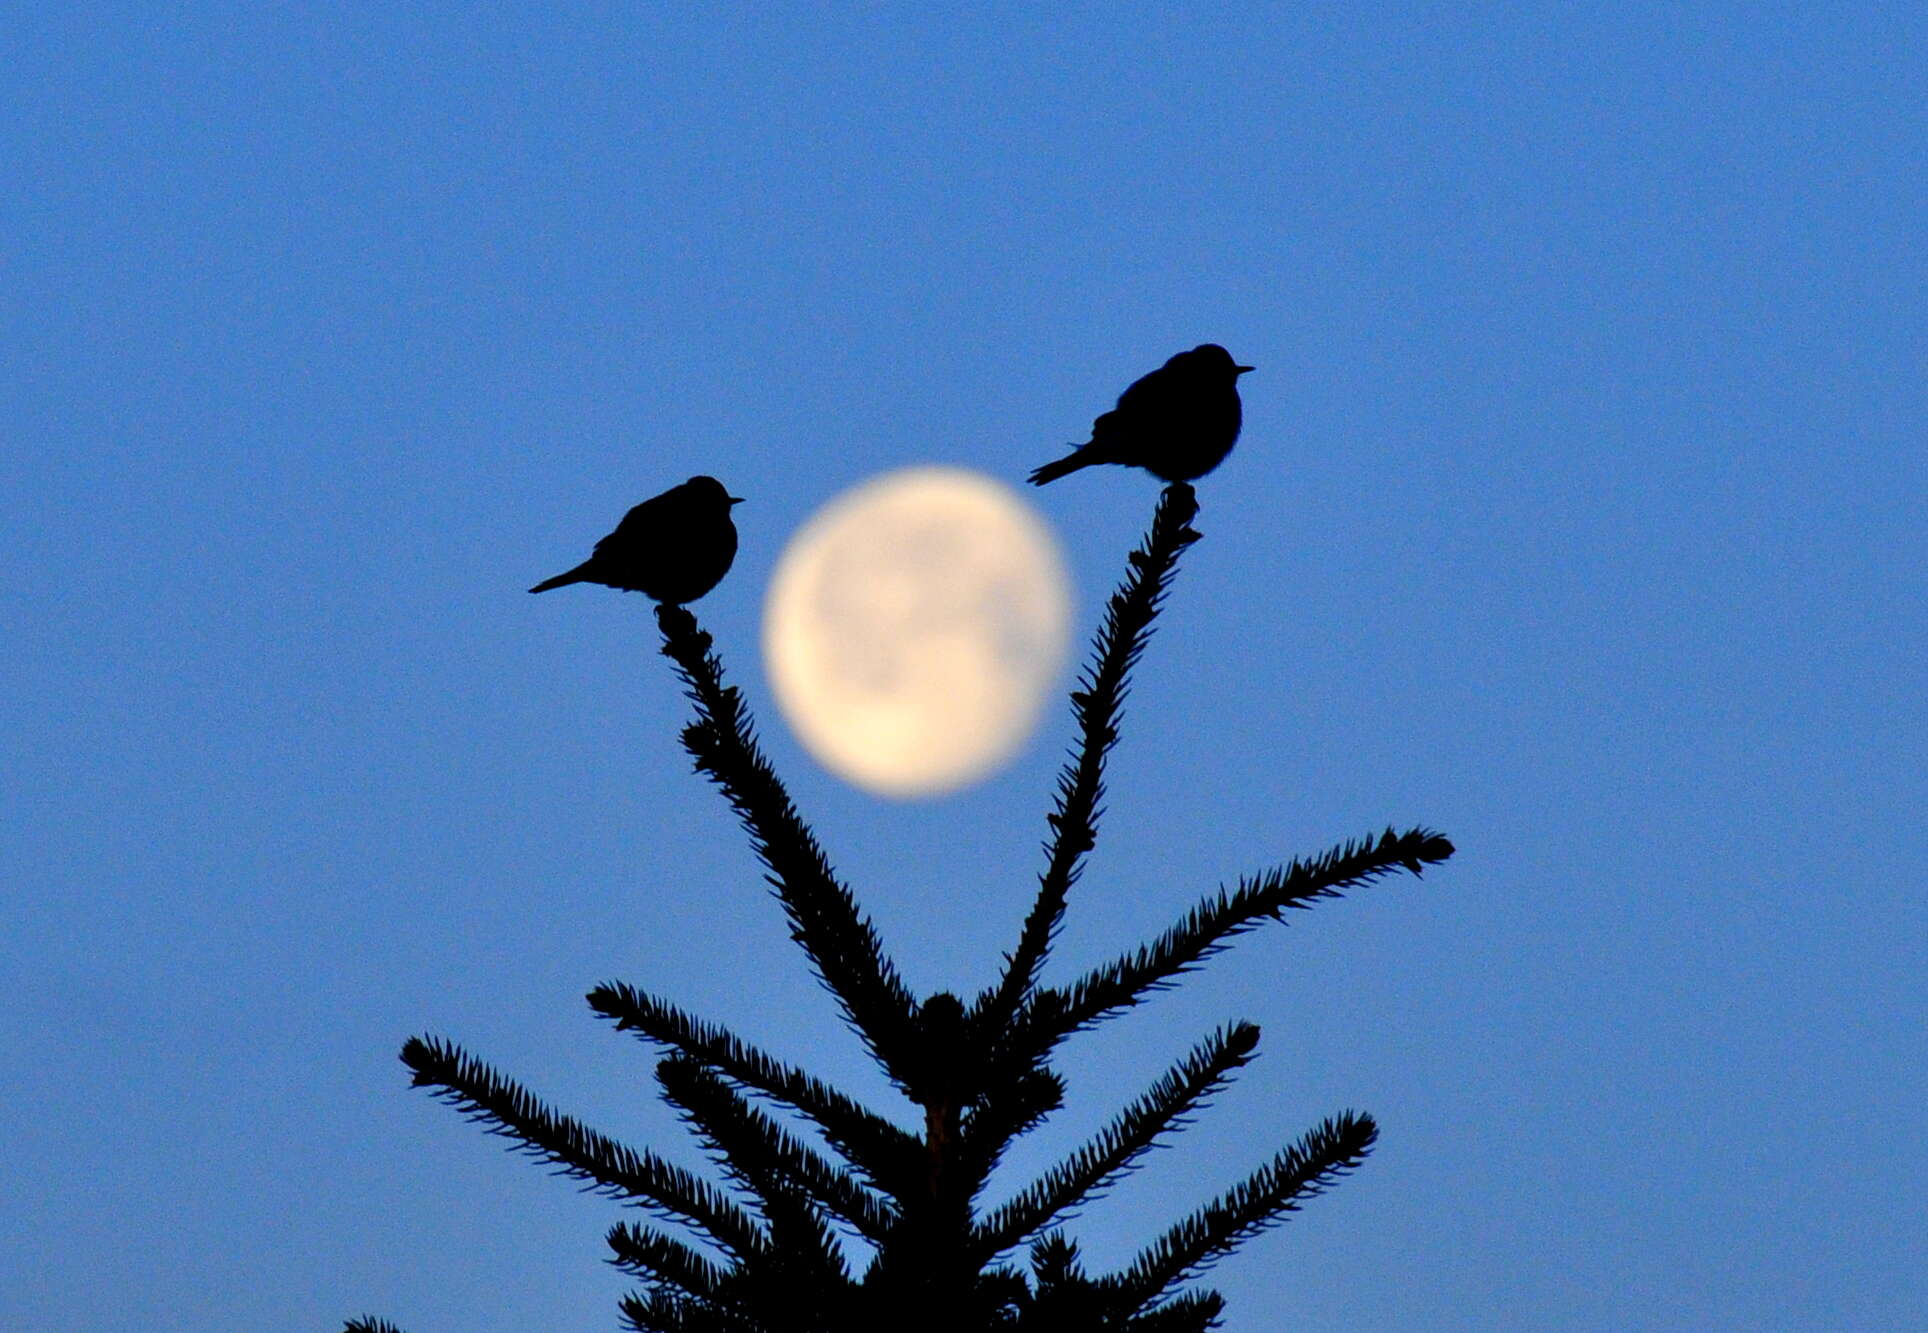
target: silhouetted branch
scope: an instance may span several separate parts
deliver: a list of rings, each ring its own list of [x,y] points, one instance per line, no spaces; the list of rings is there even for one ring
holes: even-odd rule
[[[1119,1320],[1119,1298],[1086,1275],[1077,1243],[1060,1232],[1053,1232],[1034,1241],[1029,1254],[1033,1291],[1016,1323],[1016,1333],[1058,1333],[1063,1329],[1110,1330]]]
[[[626,1325],[638,1333],[770,1333],[762,1322],[726,1308],[661,1290],[626,1295],[620,1303]]]
[[[1160,1136],[1185,1124],[1187,1115],[1225,1085],[1232,1071],[1251,1060],[1260,1034],[1256,1025],[1240,1022],[1215,1033],[1165,1074],[1146,1094],[1129,1105],[1094,1140],[996,1210],[977,1229],[976,1243],[986,1256],[1016,1245],[1046,1226],[1061,1220],[1066,1211],[1092,1200],[1133,1167]]]
[[[1021,1018],[1018,1049],[1042,1054],[1074,1032],[1169,985],[1179,975],[1226,946],[1228,940],[1267,919],[1281,919],[1287,910],[1308,908],[1318,900],[1341,897],[1344,890],[1403,868],[1418,876],[1423,865],[1443,861],[1453,854],[1452,843],[1432,830],[1417,828],[1399,834],[1388,828],[1382,835],[1340,845],[1319,857],[1241,879],[1237,888],[1204,900],[1156,940],[1125,957],[1085,975]]]
[[[730,1273],[688,1245],[653,1229],[624,1221],[615,1225],[605,1237],[615,1257],[610,1261],[631,1275],[673,1285],[689,1295],[705,1299],[716,1299],[729,1283]]]
[[[709,1069],[683,1056],[660,1063],[657,1073],[669,1101],[684,1111],[687,1122],[719,1153],[719,1165],[757,1198],[770,1227],[772,1244],[795,1254],[807,1246],[838,1279],[848,1277],[840,1250],[814,1207],[797,1208],[790,1196],[800,1193],[844,1220],[872,1242],[888,1237],[896,1212],[782,1129]]]
[[[684,1121],[707,1147],[725,1174],[755,1198],[770,1239],[771,1269],[800,1271],[807,1282],[842,1281],[848,1276],[836,1239],[820,1212],[786,1175],[774,1125],[748,1106],[742,1095],[699,1065],[683,1057],[671,1057],[658,1064],[657,1073],[666,1101],[681,1112]]]
[[[1371,1117],[1347,1112],[1327,1120],[1233,1189],[1168,1230],[1121,1275],[1103,1280],[1104,1284],[1124,1297],[1130,1308],[1141,1310],[1159,1301],[1171,1288],[1197,1273],[1250,1236],[1270,1226],[1361,1164],[1378,1135]]]
[[[1145,1313],[1129,1318],[1120,1325],[1122,1333],[1202,1333],[1214,1326],[1225,1305],[1223,1297],[1215,1291],[1186,1292]]]
[[[1081,1261],[1080,1248],[1076,1242],[1061,1232],[1053,1232],[1036,1240],[1031,1247],[1030,1260],[1034,1278],[1040,1290],[1072,1283],[1087,1282]]]
[[[977,1299],[980,1307],[990,1313],[982,1322],[986,1328],[1004,1330],[1012,1328],[1014,1319],[1031,1297],[1030,1287],[1023,1274],[1017,1269],[1008,1265],[999,1265],[984,1269],[977,1282]]]
[[[738,688],[723,685],[721,662],[710,650],[712,641],[685,608],[666,605],[656,608],[664,640],[663,653],[675,662],[698,719],[683,731],[683,742],[700,772],[716,783],[734,808],[790,920],[792,932],[848,1021],[889,1076],[902,1086],[915,1004],[884,952],[878,936],[848,888],[839,882],[814,836],[800,818],[784,786],[760,751]]]
[[[915,1187],[923,1147],[915,1137],[814,1077],[772,1059],[719,1026],[699,1020],[679,1008],[617,981],[591,990],[587,1000],[597,1013],[657,1044],[679,1051],[731,1078],[799,1111],[820,1128],[829,1142],[869,1181],[896,1197]]]
[[[1048,817],[1052,832],[1046,843],[1047,863],[1034,904],[996,990],[979,1002],[986,1031],[1003,1032],[1030,992],[1061,921],[1070,889],[1081,874],[1083,857],[1093,847],[1104,789],[1103,774],[1106,757],[1118,738],[1117,723],[1129,686],[1129,673],[1142,654],[1181,553],[1200,536],[1188,525],[1198,511],[1192,487],[1178,482],[1165,488],[1146,539],[1129,555],[1129,573],[1109,601],[1087,665],[1071,698],[1079,735],[1071,757],[1060,774],[1055,811]]]
[[[343,1333],[402,1333],[398,1327],[382,1319],[371,1316],[365,1316],[350,1320],[344,1325]]]
[[[537,1097],[453,1045],[436,1039],[411,1038],[403,1047],[402,1058],[414,1072],[414,1086],[427,1087],[436,1098],[460,1108],[469,1119],[489,1126],[489,1132],[517,1141],[514,1148],[556,1166],[562,1174],[585,1182],[591,1191],[639,1203],[697,1227],[740,1262],[764,1252],[768,1243],[751,1218],[709,1184],[649,1153],[638,1153],[549,1108]]]
[[[1031,1130],[1063,1104],[1065,1086],[1061,1074],[1040,1066],[994,1082],[984,1092],[962,1124],[958,1154],[960,1176],[968,1182],[969,1198],[977,1196],[1011,1142]]]

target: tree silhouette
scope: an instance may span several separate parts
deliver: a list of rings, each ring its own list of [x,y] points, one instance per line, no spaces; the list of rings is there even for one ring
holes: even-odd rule
[[[412,1037],[401,1050],[414,1082],[561,1174],[646,1211],[652,1223],[619,1222],[606,1236],[615,1264],[643,1283],[620,1303],[628,1327],[647,1333],[812,1333],[880,1329],[1031,1333],[1181,1333],[1215,1326],[1224,1303],[1216,1292],[1186,1287],[1209,1265],[1360,1165],[1378,1134],[1370,1116],[1348,1110],[1329,1117],[1209,1204],[1167,1228],[1118,1273],[1088,1274],[1062,1226],[1070,1212],[1114,1183],[1253,1057],[1260,1031],[1239,1021],[1210,1034],[1075,1153],[995,1207],[980,1206],[989,1178],[1009,1146],[1062,1104],[1065,1084],[1050,1062],[1060,1043],[1161,991],[1251,928],[1401,869],[1415,873],[1453,853],[1447,839],[1427,829],[1388,830],[1249,876],[1203,900],[1157,938],[1060,986],[1041,981],[1071,892],[1095,843],[1107,762],[1128,685],[1183,551],[1198,539],[1192,487],[1166,486],[1149,531],[1112,596],[1071,702],[1078,735],[1059,781],[1036,898],[997,981],[968,1002],[944,992],[920,1000],[907,989],[851,890],[842,883],[763,754],[738,688],[726,684],[710,637],[681,606],[656,609],[664,646],[696,710],[681,742],[732,805],[816,975],[889,1083],[922,1114],[911,1130],[664,999],[612,981],[587,995],[593,1011],[658,1048],[657,1084],[723,1172],[721,1186],[586,1127],[445,1039]],[[347,1333],[394,1333],[380,1319],[349,1322]]]

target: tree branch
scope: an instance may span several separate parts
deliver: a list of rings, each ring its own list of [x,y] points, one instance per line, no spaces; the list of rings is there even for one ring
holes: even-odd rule
[[[697,1019],[679,1008],[617,981],[593,989],[586,998],[598,1014],[654,1043],[681,1052],[730,1078],[799,1111],[821,1130],[830,1144],[876,1187],[897,1198],[915,1187],[924,1149],[917,1138],[828,1085],[794,1067],[780,1063],[716,1025]]]
[[[1083,858],[1094,844],[1104,787],[1104,764],[1117,739],[1120,710],[1129,689],[1129,673],[1142,654],[1182,552],[1200,537],[1189,525],[1198,511],[1192,487],[1177,482],[1165,488],[1147,536],[1128,558],[1129,573],[1110,599],[1088,663],[1071,698],[1079,737],[1060,777],[1055,811],[1047,818],[1052,831],[1045,844],[1047,860],[1036,899],[998,986],[979,1001],[983,1029],[1002,1034],[1028,998],[1063,916],[1069,891],[1081,875]]]
[[[1161,1300],[1169,1291],[1254,1234],[1274,1224],[1363,1162],[1378,1134],[1371,1117],[1347,1112],[1327,1120],[1233,1189],[1168,1230],[1155,1244],[1143,1252],[1123,1274],[1103,1280],[1103,1284],[1122,1296],[1128,1308],[1143,1312]]]
[[[1423,865],[1447,860],[1455,849],[1445,837],[1421,827],[1396,834],[1390,827],[1381,835],[1343,844],[1321,856],[1240,880],[1236,889],[1204,900],[1154,942],[1089,973],[1061,991],[1043,992],[1020,1020],[1014,1046],[1039,1058],[1072,1033],[1173,983],[1174,979],[1225,947],[1230,939],[1269,919],[1282,919],[1287,910],[1308,908],[1320,900],[1342,897],[1344,890],[1402,869],[1420,875]]]
[[[1214,1326],[1225,1305],[1223,1297],[1215,1291],[1186,1292],[1144,1313],[1131,1317],[1121,1325],[1121,1333],[1204,1333]]]
[[[453,1045],[434,1038],[411,1038],[402,1049],[402,1059],[414,1072],[413,1085],[430,1089],[433,1096],[460,1109],[469,1119],[485,1124],[491,1133],[516,1141],[513,1148],[556,1166],[561,1174],[586,1182],[590,1191],[637,1202],[696,1227],[741,1263],[767,1251],[768,1241],[748,1215],[703,1180],[646,1152],[638,1153],[551,1109],[531,1093]]]
[[[683,732],[683,742],[699,770],[723,791],[743,825],[791,924],[793,938],[801,945],[821,980],[885,1073],[902,1086],[916,1005],[885,954],[874,927],[862,913],[849,889],[838,881],[820,846],[797,812],[783,784],[758,747],[752,723],[736,687],[723,685],[721,662],[711,650],[712,641],[684,607],[659,605],[656,616],[664,638],[663,653],[674,661],[698,716]]]
[[[724,1307],[664,1290],[653,1290],[625,1296],[620,1303],[625,1323],[636,1333],[770,1333],[763,1323]]]
[[[1213,1034],[1114,1119],[1093,1141],[993,1212],[977,1230],[976,1243],[986,1257],[1019,1243],[1060,1218],[1066,1211],[1092,1199],[1131,1169],[1160,1136],[1184,1125],[1186,1117],[1226,1084],[1232,1072],[1251,1060],[1260,1034],[1256,1025],[1239,1022]]]
[[[772,1244],[789,1252],[810,1246],[827,1271],[846,1278],[841,1253],[816,1210],[800,1211],[790,1196],[800,1193],[842,1219],[875,1243],[887,1237],[895,1221],[895,1211],[872,1195],[848,1175],[837,1170],[746,1101],[743,1095],[705,1066],[680,1055],[664,1061],[656,1071],[669,1102],[683,1110],[687,1121],[720,1155],[722,1168],[758,1199],[771,1226]]]
[[[659,1231],[624,1221],[617,1223],[607,1235],[606,1240],[614,1256],[611,1262],[632,1275],[675,1286],[692,1297],[715,1301],[730,1283],[730,1272],[687,1245]]]

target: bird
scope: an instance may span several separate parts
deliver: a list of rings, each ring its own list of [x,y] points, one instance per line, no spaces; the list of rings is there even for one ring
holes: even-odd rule
[[[1242,410],[1237,388],[1239,377],[1255,368],[1237,364],[1223,347],[1209,342],[1170,357],[1163,366],[1134,381],[1119,397],[1114,408],[1094,419],[1090,440],[1068,455],[1035,469],[1028,480],[1039,487],[1077,470],[1099,463],[1140,467],[1167,482],[1190,481],[1211,472],[1228,455],[1241,430]]]
[[[662,604],[679,605],[698,599],[713,589],[730,569],[737,551],[738,537],[730,509],[742,501],[711,476],[699,475],[633,507],[611,533],[597,542],[588,560],[529,589],[532,594],[575,583],[594,583],[627,591],[640,591]]]

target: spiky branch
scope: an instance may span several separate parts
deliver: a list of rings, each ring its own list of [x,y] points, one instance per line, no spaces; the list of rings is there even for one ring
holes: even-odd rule
[[[770,1327],[755,1317],[728,1307],[662,1290],[651,1290],[626,1296],[620,1303],[626,1325],[637,1333],[770,1333]]]
[[[657,1072],[666,1100],[683,1112],[686,1121],[710,1147],[723,1171],[756,1199],[770,1227],[772,1242],[799,1260],[808,1257],[839,1280],[847,1276],[841,1254],[819,1208],[838,1216],[871,1239],[881,1241],[889,1236],[895,1216],[845,1174],[841,1173],[748,1102],[743,1095],[705,1067],[684,1057],[673,1057],[659,1064]]]
[[[712,641],[683,607],[663,605],[656,609],[665,655],[673,660],[698,716],[683,732],[683,743],[701,772],[722,790],[738,816],[789,919],[793,935],[850,1024],[889,1076],[902,1087],[911,1037],[909,1017],[916,1007],[850,890],[840,882],[776,773],[762,754],[738,689],[723,683],[721,662],[711,651]]]
[[[1215,1033],[1165,1074],[1145,1095],[1132,1103],[1090,1143],[992,1213],[978,1229],[976,1243],[987,1256],[1016,1245],[1057,1221],[1070,1210],[1092,1200],[1127,1171],[1163,1135],[1185,1123],[1185,1117],[1226,1084],[1232,1072],[1252,1059],[1259,1037],[1259,1028],[1249,1023],[1237,1023]]]
[[[1128,556],[1128,576],[1111,597],[1093,647],[1093,658],[1070,696],[1078,729],[1078,743],[1060,776],[1039,890],[999,985],[980,1001],[984,1024],[993,1032],[1006,1029],[1031,991],[1063,917],[1070,889],[1081,875],[1084,856],[1094,847],[1104,788],[1104,762],[1118,738],[1117,726],[1131,671],[1143,653],[1182,552],[1201,536],[1189,526],[1198,511],[1192,487],[1178,482],[1165,489],[1144,542]]]
[[[605,1238],[614,1256],[611,1262],[624,1271],[649,1280],[653,1289],[673,1288],[678,1293],[703,1301],[723,1301],[735,1277],[732,1271],[716,1263],[684,1243],[653,1228],[624,1221],[615,1225]]]
[[[590,992],[587,1001],[597,1013],[614,1021],[618,1030],[630,1030],[655,1043],[680,1052],[729,1078],[800,1112],[814,1124],[860,1176],[894,1196],[912,1188],[924,1151],[918,1139],[809,1074],[777,1061],[714,1024],[710,1024],[623,983],[608,983]]]
[[[560,1173],[584,1182],[592,1192],[643,1205],[695,1227],[740,1262],[752,1260],[768,1250],[768,1240],[751,1218],[705,1181],[648,1153],[632,1150],[548,1107],[536,1096],[451,1044],[432,1038],[415,1038],[405,1044],[401,1058],[415,1071],[414,1082],[496,1134],[514,1141],[512,1149],[556,1166]]]
[[[1205,899],[1153,942],[1089,973],[1030,1008],[1019,1023],[1018,1047],[1030,1058],[1040,1058],[1068,1036],[1171,985],[1177,977],[1226,947],[1231,939],[1267,920],[1282,920],[1286,911],[1308,909],[1319,901],[1343,897],[1345,890],[1402,869],[1419,876],[1424,865],[1446,860],[1455,850],[1448,839],[1424,827],[1398,833],[1389,828],[1382,834],[1344,843],[1309,861],[1298,861],[1240,880],[1236,889]]]
[[[1106,1283],[1130,1305],[1142,1310],[1156,1303],[1175,1286],[1194,1275],[1253,1234],[1272,1225],[1362,1163],[1377,1138],[1377,1128],[1371,1117],[1346,1111],[1327,1120],[1236,1187],[1176,1225],[1140,1255],[1124,1273]]]

